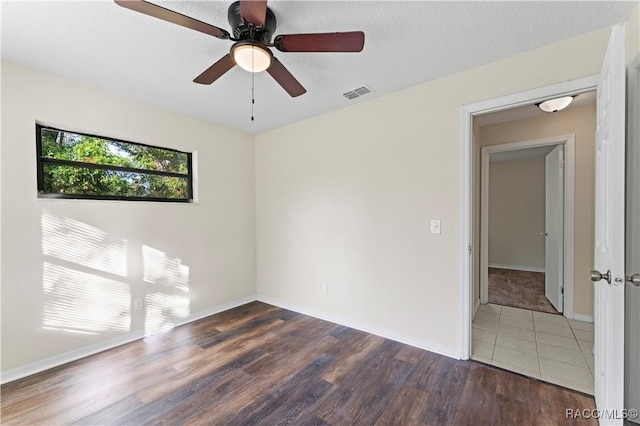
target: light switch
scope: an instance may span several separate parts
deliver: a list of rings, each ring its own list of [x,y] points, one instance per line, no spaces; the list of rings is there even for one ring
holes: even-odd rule
[[[431,220],[430,225],[430,232],[433,234],[440,234],[441,232],[441,224],[440,220]]]

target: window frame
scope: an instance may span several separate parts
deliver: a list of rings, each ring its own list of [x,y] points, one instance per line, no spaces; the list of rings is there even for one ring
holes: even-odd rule
[[[165,202],[174,203],[194,203],[193,186],[193,153],[175,149],[129,141],[49,126],[36,122],[37,185],[38,198],[55,199],[73,199],[96,200]],[[141,197],[137,196],[83,194],[69,194],[45,192],[44,175],[44,167],[48,164],[59,165],[87,169],[99,169],[171,177],[187,178],[187,198]],[[187,155],[187,174],[183,173],[144,169],[85,162],[44,157],[42,143],[42,130],[50,130],[69,133],[128,144],[175,152]]]

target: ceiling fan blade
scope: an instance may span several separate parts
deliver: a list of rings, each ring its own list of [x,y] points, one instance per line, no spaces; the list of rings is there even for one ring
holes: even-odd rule
[[[242,18],[247,22],[252,24],[257,27],[258,26],[263,26],[265,22],[267,10],[267,0],[240,0],[240,9]]]
[[[227,54],[207,69],[197,77],[193,81],[200,84],[211,84],[232,68],[236,64],[230,54]]]
[[[273,57],[271,65],[266,71],[278,82],[291,97],[296,97],[306,93],[306,90],[288,70],[284,66],[277,58]]]
[[[300,34],[280,35],[275,37],[274,44],[277,49],[283,52],[359,52],[363,50],[365,36],[363,32],[359,31],[353,32],[320,33],[312,34]]]
[[[122,7],[182,26],[222,39],[230,39],[229,33],[225,30],[195,19],[179,13],[151,3],[143,0],[115,0],[115,3]]]

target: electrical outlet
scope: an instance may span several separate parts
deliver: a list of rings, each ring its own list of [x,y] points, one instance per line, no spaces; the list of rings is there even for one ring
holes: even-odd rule
[[[134,311],[138,311],[143,309],[144,305],[143,298],[135,298],[134,301]]]
[[[328,295],[328,284],[323,284],[322,287],[322,291],[324,295]]]

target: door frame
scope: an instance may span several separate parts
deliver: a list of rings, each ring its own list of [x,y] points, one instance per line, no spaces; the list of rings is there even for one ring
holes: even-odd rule
[[[563,218],[563,257],[563,280],[564,290],[563,315],[570,319],[574,319],[573,308],[574,288],[573,284],[574,266],[574,231],[575,151],[575,134],[569,134],[545,138],[535,139],[481,147],[481,169],[480,220],[480,303],[488,303],[488,254],[489,240],[488,236],[489,224],[489,199],[490,159],[491,155],[496,153],[538,147],[564,145],[565,163],[563,205],[564,209]]]
[[[626,255],[625,266],[627,275],[640,272],[640,210],[640,159],[640,122],[637,118],[640,114],[640,53],[628,66],[627,84],[628,101],[627,110],[627,156],[626,231]],[[631,324],[637,324],[640,319],[640,310],[633,311],[630,306],[634,303],[633,292],[638,290],[627,283],[627,304],[625,308],[625,367],[625,409],[640,409],[640,384],[630,378],[637,377],[640,372],[640,365],[630,361],[635,354],[640,354],[640,333],[633,334]]]
[[[461,106],[461,186],[460,245],[459,250],[461,262],[460,298],[461,308],[460,359],[469,359],[471,355],[471,323],[475,306],[472,256],[474,249],[479,243],[473,240],[473,202],[474,160],[473,155],[475,146],[473,134],[473,120],[474,116],[500,111],[536,103],[552,97],[573,95],[597,89],[598,74],[586,77],[559,83],[526,91]]]

